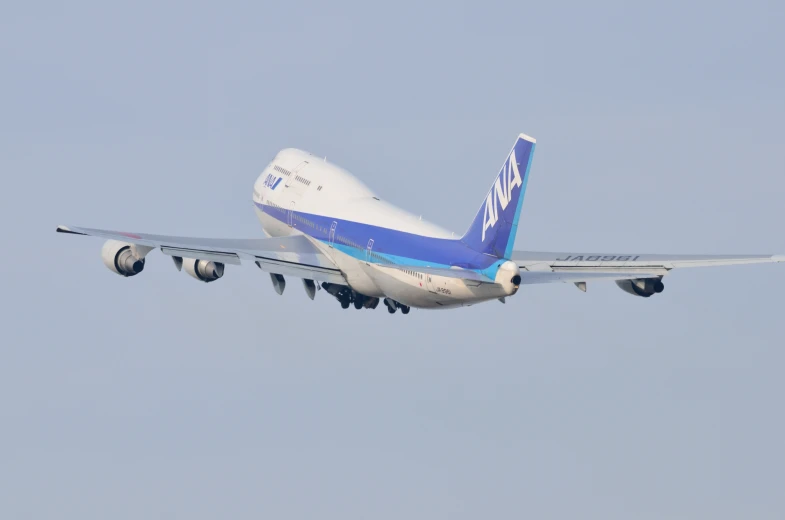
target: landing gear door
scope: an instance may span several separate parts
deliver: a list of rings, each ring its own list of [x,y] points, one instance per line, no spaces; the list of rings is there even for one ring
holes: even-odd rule
[[[289,210],[287,216],[287,222],[289,227],[293,227],[293,223],[294,221],[293,216],[295,205],[295,201],[291,201]]]
[[[374,243],[374,239],[369,239],[366,250],[366,264],[370,266],[370,264],[372,249]]]

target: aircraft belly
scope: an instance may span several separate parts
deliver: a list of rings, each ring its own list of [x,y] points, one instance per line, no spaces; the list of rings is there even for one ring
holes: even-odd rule
[[[405,284],[406,288],[401,288],[399,284],[394,290],[398,291],[400,297],[395,299],[407,305],[414,307],[437,309],[445,309],[471,305],[482,302],[496,299],[504,295],[502,288],[496,284],[476,284],[455,278],[430,275],[427,283],[421,288],[418,281],[413,285]]]
[[[410,307],[438,309],[460,306],[464,304],[462,300],[451,293],[431,291],[426,286],[424,280],[415,278],[399,269],[376,265],[369,266],[376,284],[386,296]]]

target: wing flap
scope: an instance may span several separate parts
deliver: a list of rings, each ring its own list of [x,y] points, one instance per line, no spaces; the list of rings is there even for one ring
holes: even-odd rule
[[[226,264],[241,265],[239,254],[220,251],[212,251],[188,248],[182,248],[162,246],[160,248],[163,253],[170,256],[193,258],[209,261],[220,262]]]
[[[346,284],[346,280],[340,270],[336,268],[330,268],[322,266],[296,262],[292,262],[275,258],[261,257],[256,257],[255,261],[258,267],[266,272],[303,278],[338,284]]]

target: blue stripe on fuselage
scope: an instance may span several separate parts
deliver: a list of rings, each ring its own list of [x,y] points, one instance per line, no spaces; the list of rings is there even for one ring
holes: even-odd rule
[[[294,211],[292,216],[295,229],[325,243],[329,242],[330,229],[333,222],[337,223],[334,238],[333,246],[344,253],[360,260],[366,260],[368,241],[374,239],[372,251],[388,262],[372,257],[367,261],[383,265],[387,262],[400,265],[443,267],[455,266],[478,271],[493,279],[499,266],[505,260],[476,252],[457,239],[446,239],[430,237],[352,221]],[[289,219],[289,209],[255,202],[256,206],[264,213],[288,225]]]

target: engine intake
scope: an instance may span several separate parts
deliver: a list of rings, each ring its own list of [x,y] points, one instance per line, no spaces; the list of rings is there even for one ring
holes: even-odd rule
[[[101,254],[103,262],[110,270],[122,276],[127,277],[134,276],[143,271],[145,263],[144,257],[139,257],[131,244],[114,240],[108,240],[103,246]]]
[[[623,291],[636,296],[648,298],[654,294],[661,293],[664,289],[664,285],[660,278],[644,278],[642,279],[618,280],[615,282]]]
[[[203,282],[208,283],[216,280],[222,277],[224,272],[224,263],[188,258],[183,258],[183,267],[188,274],[194,278]]]

